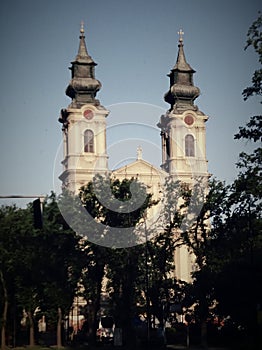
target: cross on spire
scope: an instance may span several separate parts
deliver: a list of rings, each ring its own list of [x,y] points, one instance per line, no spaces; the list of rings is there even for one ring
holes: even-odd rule
[[[178,33],[179,37],[179,42],[182,43],[183,43],[183,37],[184,33],[181,28]]]
[[[138,146],[137,151],[137,160],[141,160],[142,158],[142,147],[140,146]]]

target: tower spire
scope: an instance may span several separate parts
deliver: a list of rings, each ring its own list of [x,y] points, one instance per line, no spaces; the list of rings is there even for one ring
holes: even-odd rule
[[[178,51],[177,60],[175,65],[173,68],[173,69],[177,69],[187,71],[195,72],[189,64],[188,64],[186,60],[184,51],[183,46],[184,46],[183,42],[183,38],[184,32],[180,29],[179,33],[178,31],[179,38],[179,42],[178,46],[179,50]]]
[[[84,22],[82,20],[81,22],[80,33],[79,40],[80,38],[78,53],[76,57],[76,61],[81,62],[95,63],[91,57],[88,53],[86,45],[85,38]]]
[[[169,75],[170,79],[170,87],[169,91],[165,95],[165,101],[171,104],[171,109],[176,108],[180,110],[190,109],[194,109],[194,100],[199,96],[200,92],[198,87],[194,86],[193,79],[193,75],[195,71],[187,62],[185,57],[183,39],[184,32],[180,29],[178,33],[179,37],[178,49],[178,53],[176,62]]]
[[[79,41],[79,46],[77,54],[75,60],[70,64],[72,64],[71,68],[72,74],[71,80],[66,90],[66,95],[72,98],[71,107],[80,107],[87,103],[91,103],[99,105],[99,100],[95,99],[96,93],[101,89],[101,84],[95,77],[95,68],[96,64],[88,53],[85,40],[85,35],[84,24],[85,23],[81,22]]]

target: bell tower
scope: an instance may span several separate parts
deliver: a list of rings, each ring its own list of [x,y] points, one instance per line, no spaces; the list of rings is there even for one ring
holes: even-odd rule
[[[207,165],[206,152],[206,133],[205,124],[208,118],[194,103],[195,99],[201,94],[199,88],[194,85],[193,78],[195,71],[187,62],[185,57],[183,39],[182,35],[184,34],[180,29],[179,36],[178,53],[176,63],[169,74],[170,84],[169,90],[164,97],[165,101],[170,104],[170,108],[165,114],[161,116],[158,126],[161,130],[162,150],[162,161],[161,168],[177,180],[187,184],[192,188],[196,184],[200,183],[204,190],[205,190],[209,176]],[[192,278],[191,274],[195,267],[195,257],[184,244],[175,249],[174,256],[176,271],[176,277],[180,280],[190,282]],[[192,200],[194,203],[194,193]]]
[[[95,174],[105,174],[108,170],[108,159],[106,147],[106,118],[109,113],[100,103],[95,94],[101,89],[101,84],[95,77],[95,68],[96,64],[88,53],[85,41],[84,29],[83,24],[81,24],[79,48],[77,55],[70,68],[71,72],[71,79],[66,90],[66,95],[72,99],[71,103],[66,109],[62,109],[59,120],[62,124],[63,138],[64,145],[63,152],[63,171],[59,178],[62,181],[63,187],[76,194],[80,187],[92,179]]]
[[[161,116],[158,126],[161,130],[162,148],[162,163],[161,168],[171,175],[176,176],[178,180],[190,184],[192,183],[192,179],[198,177],[208,177],[206,153],[206,138],[205,123],[209,118],[202,112],[198,108],[193,101],[199,96],[200,92],[199,88],[193,85],[193,75],[195,72],[187,62],[184,54],[183,33],[180,29],[179,36],[178,53],[176,63],[169,74],[170,82],[170,86],[169,90],[164,97],[165,101],[170,104],[170,108],[165,115]]]

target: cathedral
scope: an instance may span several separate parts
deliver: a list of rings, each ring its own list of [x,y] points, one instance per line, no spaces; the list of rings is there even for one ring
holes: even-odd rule
[[[81,26],[79,48],[75,59],[71,64],[71,79],[66,90],[66,95],[71,98],[71,102],[67,108],[62,109],[59,120],[62,124],[63,138],[63,171],[59,178],[62,182],[62,186],[72,192],[77,193],[81,187],[89,182],[95,174],[109,175],[121,180],[134,177],[147,186],[156,197],[159,192],[160,183],[166,176],[172,176],[181,181],[190,185],[196,177],[208,179],[209,175],[207,166],[206,151],[206,134],[205,123],[209,118],[193,103],[200,93],[199,88],[194,85],[193,78],[194,70],[187,62],[185,57],[183,39],[183,33],[180,29],[179,36],[178,51],[176,63],[168,75],[170,81],[169,88],[163,99],[171,106],[164,115],[160,116],[158,124],[161,139],[162,157],[162,164],[157,168],[142,158],[142,152],[138,147],[136,160],[115,170],[109,170],[108,165],[108,159],[106,138],[107,134],[106,120],[109,114],[108,110],[102,106],[96,96],[101,87],[100,81],[96,79],[95,72],[96,64],[87,51],[83,26]],[[175,251],[176,278],[186,281],[190,281],[193,268],[194,260],[185,247],[181,247]]]

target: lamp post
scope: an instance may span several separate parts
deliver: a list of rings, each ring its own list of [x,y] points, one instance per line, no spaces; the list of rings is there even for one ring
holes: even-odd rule
[[[189,348],[190,344],[190,335],[189,330],[190,332],[189,326],[190,328],[190,323],[192,319],[190,314],[186,314],[185,316],[185,320],[187,323],[186,328],[187,332],[186,343],[186,347]]]
[[[146,213],[144,213],[144,218],[145,236],[146,241],[145,246],[145,262],[146,272],[145,281],[146,301],[146,305],[147,323],[147,346],[149,345],[150,337],[151,320],[150,309],[149,287],[149,280],[148,261],[148,245],[147,234],[146,217]]]

